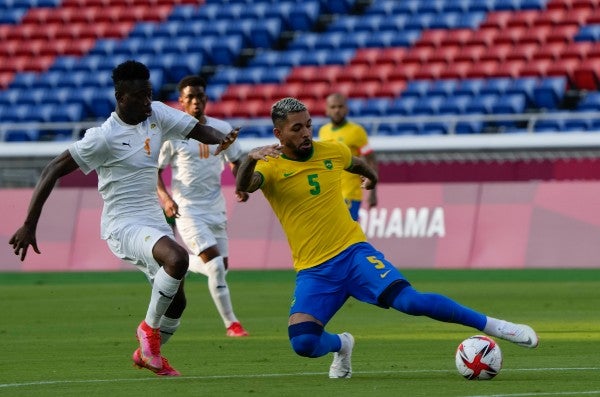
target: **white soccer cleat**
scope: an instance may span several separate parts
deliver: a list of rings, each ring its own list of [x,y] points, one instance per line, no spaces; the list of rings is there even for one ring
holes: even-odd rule
[[[341,347],[340,351],[334,353],[334,358],[329,371],[329,378],[351,378],[352,373],[351,358],[353,348],[355,343],[354,338],[350,333],[346,332],[339,334],[341,341]]]
[[[538,346],[539,339],[535,331],[530,326],[522,324],[516,324],[509,322],[503,321],[498,328],[498,334],[496,336],[514,343],[520,346],[530,348],[534,348]]]

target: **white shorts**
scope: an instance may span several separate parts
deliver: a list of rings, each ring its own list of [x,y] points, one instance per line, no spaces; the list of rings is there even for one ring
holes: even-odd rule
[[[118,257],[133,264],[146,275],[148,279],[152,282],[156,273],[159,269],[160,265],[154,258],[152,252],[154,246],[160,238],[167,236],[175,240],[174,236],[165,222],[165,228],[159,229],[147,226],[131,226],[121,229],[116,235],[112,235],[107,239],[107,243],[111,251]]]
[[[176,219],[176,224],[177,230],[186,246],[194,255],[198,255],[209,247],[216,245],[222,257],[228,257],[228,242],[226,221],[217,221],[209,216],[198,217],[182,216]]]

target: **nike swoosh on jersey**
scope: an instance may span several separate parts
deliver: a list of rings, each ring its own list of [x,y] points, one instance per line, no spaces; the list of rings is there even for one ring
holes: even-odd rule
[[[283,177],[286,178],[293,175],[293,173],[294,175],[296,171],[292,171],[290,172],[285,172],[283,173]]]

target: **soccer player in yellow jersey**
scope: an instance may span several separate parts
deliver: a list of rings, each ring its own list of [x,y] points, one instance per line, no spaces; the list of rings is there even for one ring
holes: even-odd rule
[[[373,169],[377,172],[377,164],[374,151],[369,145],[367,133],[361,125],[347,120],[348,109],[346,97],[338,93],[333,93],[326,98],[326,115],[330,118],[330,122],[320,127],[318,135],[320,141],[335,140],[343,143],[348,146],[353,156],[362,156]],[[361,203],[363,197],[361,176],[353,173],[342,173],[341,177],[342,189],[342,194],[344,199],[353,219],[358,220]],[[377,195],[375,187],[369,190],[368,197],[368,209],[377,205]]]
[[[329,371],[329,378],[350,378],[352,373],[351,358],[355,338],[349,333],[332,334],[323,329],[349,297],[384,308],[391,308],[415,316],[424,315],[440,321],[456,323],[475,328],[490,335],[505,339],[525,347],[537,347],[538,337],[531,327],[493,318],[466,307],[440,294],[420,292],[414,289],[399,270],[368,242],[359,224],[349,217],[342,198],[340,179],[343,173],[350,172],[365,177],[364,188],[371,189],[377,184],[377,173],[362,159],[352,155],[346,146],[338,142],[313,142],[311,117],[304,104],[294,98],[284,98],[273,105],[271,111],[275,136],[281,143],[252,149],[239,167],[236,179],[237,190],[251,193],[260,188],[281,223],[291,248],[296,274],[296,286],[290,310],[288,333],[292,348],[298,355],[314,358],[333,352],[334,358]]]

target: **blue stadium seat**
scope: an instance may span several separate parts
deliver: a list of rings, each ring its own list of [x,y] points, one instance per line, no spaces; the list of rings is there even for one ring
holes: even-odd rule
[[[289,11],[288,17],[286,21],[288,27],[293,30],[308,31],[314,26],[320,14],[320,5],[318,1],[306,0],[303,2],[294,3],[292,8]]]
[[[129,35],[130,38],[144,38],[148,39],[154,37],[156,37],[157,33],[161,26],[169,24],[167,21],[161,24],[157,24],[156,22],[139,22],[134,25]],[[179,27],[180,23],[181,22],[177,21]]]
[[[592,127],[592,121],[589,119],[566,119],[564,122],[564,131],[569,132],[578,132],[582,131],[582,132],[590,130]]]
[[[488,94],[503,95],[512,82],[512,78],[500,77],[496,77],[494,78],[490,78],[485,80],[485,82],[479,91],[479,94]]]
[[[243,46],[242,36],[238,35],[236,36],[214,38],[214,40],[206,40],[209,38],[205,38],[202,40],[197,40],[202,43],[203,55],[215,65],[229,65],[234,63],[234,62],[241,53]]]
[[[386,115],[391,104],[391,100],[388,98],[370,98],[365,101],[363,106],[360,112],[362,116],[382,116]]]
[[[79,56],[63,55],[55,58],[54,62],[50,69],[51,70],[69,71],[73,69],[74,65],[79,62],[80,58]]]
[[[112,55],[114,50],[118,43],[118,40],[112,39],[98,39],[95,43],[94,47],[90,49],[89,54]]]
[[[186,22],[192,20],[195,15],[197,14],[198,10],[198,6],[191,4],[179,4],[174,7],[168,19],[172,21]]]
[[[440,135],[447,134],[449,129],[448,123],[440,122],[425,122],[418,133],[421,135]]]
[[[564,130],[564,119],[543,119],[541,120],[537,120],[534,126],[534,132],[560,132]]]
[[[435,80],[432,82],[427,90],[427,95],[437,95],[450,96],[454,94],[454,91],[460,81],[455,79],[441,79],[439,80]]]
[[[412,115],[413,109],[416,103],[419,98],[417,97],[402,97],[393,99],[387,112],[391,115]]]
[[[326,12],[334,14],[347,14],[351,11],[353,6],[354,6],[355,0],[339,0],[333,1],[325,0],[321,0],[321,4]]]
[[[405,89],[402,94],[403,97],[422,97],[426,95],[430,89],[433,81],[427,80],[413,80],[409,81]]]
[[[485,95],[480,95],[472,97],[470,101],[465,108],[465,113],[470,114],[490,114],[492,111],[492,107],[499,97],[493,94],[487,94]]]
[[[600,92],[589,92],[578,104],[576,110],[583,112],[593,112],[600,111]]]
[[[413,108],[413,115],[434,115],[438,114],[440,106],[445,101],[445,97],[440,95],[432,96],[426,95],[418,99]]]
[[[492,108],[492,112],[496,114],[519,114],[523,113],[525,109],[526,101],[525,94],[516,93],[514,94],[508,94],[500,96],[497,101],[493,104]]]
[[[272,18],[260,20],[260,23],[253,23],[251,28],[249,40],[250,47],[255,48],[271,48],[276,42],[281,34],[282,30],[282,24],[280,19]]]
[[[526,99],[528,104],[533,103],[533,95],[534,89],[538,82],[537,78],[533,77],[523,77],[521,78],[517,78],[512,80],[511,84],[506,88],[505,92],[506,94],[521,93],[525,94]]]
[[[10,88],[32,88],[36,86],[39,79],[38,73],[32,72],[21,72],[16,74],[13,80],[10,84]]]
[[[538,85],[534,89],[533,100],[536,107],[548,109],[556,109],[564,96],[566,89],[567,81],[566,77],[548,77],[541,80]]]
[[[600,25],[596,24],[590,25],[585,25],[581,27],[579,31],[574,37],[574,41],[593,41],[595,42],[600,41]]]
[[[438,111],[439,115],[452,114],[465,114],[467,104],[472,100],[470,95],[463,94],[461,95],[447,96],[444,101],[440,105]]]
[[[73,65],[71,71],[84,71],[89,72],[93,71],[95,72],[99,70],[99,66],[104,59],[105,59],[105,55],[95,54],[90,55],[79,58],[79,61]]]
[[[479,95],[481,89],[485,84],[485,79],[465,79],[460,82],[455,88],[454,93],[455,95],[466,94],[473,96]]]

